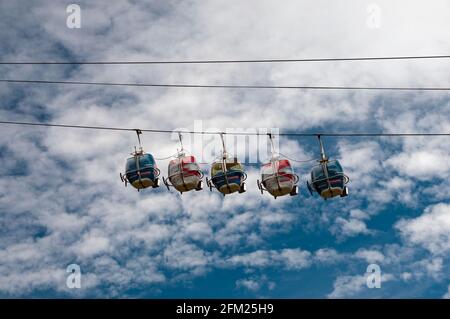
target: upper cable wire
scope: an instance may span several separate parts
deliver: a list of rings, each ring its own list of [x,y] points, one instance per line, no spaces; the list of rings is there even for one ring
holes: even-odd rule
[[[227,89],[281,89],[314,90],[378,90],[401,91],[450,91],[450,87],[403,87],[381,86],[327,86],[306,86],[284,85],[219,85],[197,84],[162,84],[140,83],[123,83],[101,82],[75,81],[34,80],[0,79],[0,82],[5,83],[39,84],[52,84],[75,85],[109,86],[145,87],[174,88],[194,88]]]
[[[397,137],[430,136],[450,136],[450,133],[439,133],[435,132],[429,133],[385,133],[381,132],[377,133],[361,132],[345,132],[341,133],[335,132],[286,132],[276,134],[282,136],[314,137],[320,136],[341,137]],[[88,129],[98,130],[121,131],[129,131],[136,132],[137,128],[113,127],[64,124],[32,122],[6,121],[0,121],[0,124],[10,125],[29,126],[54,127],[63,128]],[[222,134],[227,135],[261,136],[268,135],[267,133],[251,132],[234,132],[212,131],[201,131],[179,130],[147,129],[139,129],[139,131],[153,133],[174,133],[191,134],[214,135]]]
[[[445,59],[450,58],[450,55],[418,55],[414,56],[392,56],[370,57],[354,57],[332,58],[310,58],[288,59],[232,59],[228,60],[224,59],[218,60],[166,60],[116,61],[0,61],[0,65],[122,65],[145,64],[221,64],[244,63],[284,63],[307,62],[321,62],[344,61],[369,61],[392,60],[404,60],[437,59]]]

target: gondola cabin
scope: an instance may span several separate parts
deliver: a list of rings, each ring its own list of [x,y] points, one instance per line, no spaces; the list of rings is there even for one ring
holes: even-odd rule
[[[203,179],[203,174],[199,166],[196,161],[194,156],[181,156],[177,158],[170,161],[168,169],[168,179],[163,179],[165,184],[168,189],[172,186],[181,193],[193,190],[197,191],[202,190],[203,186],[202,177]]]
[[[261,183],[258,179],[258,187],[262,194],[264,190],[269,192],[273,196],[276,198],[279,196],[283,196],[288,194],[294,196],[298,194],[298,188],[297,184],[299,179],[297,175],[294,173],[289,160],[285,159],[272,159],[270,162],[263,165],[261,171]]]
[[[346,185],[349,181],[348,177],[344,174],[343,170],[340,164],[336,159],[332,161],[325,161],[314,167],[311,172],[311,181],[307,183],[308,188],[311,194],[315,191],[323,198],[326,199],[338,196],[344,197],[348,195],[348,189]]]
[[[238,161],[236,157],[219,160],[213,163],[211,167],[211,181],[207,180],[208,185],[211,191],[213,186],[220,192],[224,195],[233,193],[237,192],[242,193],[246,191],[246,186],[245,181],[247,177],[242,164]]]
[[[150,187],[154,188],[159,187],[159,181],[158,177],[160,172],[156,165],[155,161],[152,155],[142,151],[138,151],[133,153],[133,157],[128,158],[126,164],[125,173],[124,177],[121,173],[121,178],[125,185],[129,183],[135,188],[139,190],[144,189]]]

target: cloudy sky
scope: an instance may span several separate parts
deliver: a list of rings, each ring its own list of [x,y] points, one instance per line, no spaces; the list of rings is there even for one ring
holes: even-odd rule
[[[328,153],[339,160],[350,177],[350,197],[325,201],[308,195],[305,184],[312,163],[294,163],[300,178],[300,196],[274,199],[257,191],[258,163],[247,163],[249,192],[223,197],[216,192],[203,191],[181,195],[164,188],[139,192],[122,186],[118,175],[137,140],[134,133],[51,128],[35,128],[0,125],[0,297],[127,297],[131,298],[194,297],[379,298],[450,297],[450,185],[449,137],[361,138],[325,138]],[[0,61],[260,59],[449,54],[450,4],[447,0],[428,1],[255,1],[77,1],[81,8],[81,29],[69,29],[66,25],[68,1],[0,1]],[[277,128],[282,132],[450,132],[450,100],[447,92],[426,92],[182,89],[10,84],[0,84],[0,120],[166,129],[194,128],[194,121],[201,121],[204,129]],[[0,66],[0,78],[117,82],[218,84],[395,86],[448,86],[450,61],[445,60],[395,61],[276,64],[85,66]],[[315,139],[282,137],[279,142],[282,152],[298,160],[318,157]],[[173,154],[178,146],[169,134],[143,134],[144,148],[160,158]],[[382,287],[374,290],[366,287],[365,268],[374,262],[382,268]],[[66,266],[74,262],[82,268],[82,289],[69,289],[66,285]],[[157,162],[166,176],[168,161]]]

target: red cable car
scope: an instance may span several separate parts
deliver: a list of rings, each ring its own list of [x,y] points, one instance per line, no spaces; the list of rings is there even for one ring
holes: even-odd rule
[[[294,173],[289,160],[285,159],[277,159],[273,158],[270,162],[263,165],[261,171],[261,182],[257,180],[258,187],[262,195],[264,191],[270,192],[269,193],[276,198],[279,196],[283,196],[288,194],[292,196],[298,195],[298,185],[299,177]]]
[[[262,195],[264,191],[269,192],[275,199],[279,196],[283,196],[288,194],[292,196],[298,195],[298,185],[299,177],[294,173],[291,165],[288,159],[279,158],[275,155],[275,151],[273,143],[273,138],[270,133],[269,136],[272,148],[272,153],[270,162],[262,165],[261,172],[261,181],[257,180],[257,183]]]
[[[166,186],[169,190],[171,186],[181,193],[189,191],[194,190],[198,191],[203,189],[203,173],[200,168],[196,161],[194,156],[185,156],[181,152],[178,157],[170,161],[168,169],[168,177],[166,180],[163,176],[163,181]]]
[[[196,161],[195,156],[186,156],[184,150],[183,146],[181,133],[179,133],[179,137],[181,146],[181,150],[179,151],[177,157],[169,162],[168,171],[168,175],[167,179],[163,177],[163,181],[169,191],[171,186],[181,193],[193,190],[199,191],[203,189],[203,183],[202,179],[204,175]]]

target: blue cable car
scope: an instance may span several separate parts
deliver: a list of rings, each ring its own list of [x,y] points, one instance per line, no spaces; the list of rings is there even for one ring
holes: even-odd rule
[[[207,184],[210,188],[211,191],[213,186],[220,192],[224,195],[229,194],[236,192],[242,193],[246,191],[246,186],[245,181],[247,177],[242,164],[235,158],[224,158],[223,160],[214,162],[211,167],[211,180],[207,180]]]
[[[224,195],[234,193],[236,192],[243,193],[246,191],[246,186],[245,182],[247,175],[244,170],[243,166],[236,157],[228,157],[227,154],[223,137],[222,133],[221,136],[223,147],[223,151],[222,158],[214,162],[211,167],[211,181],[206,177],[206,182],[211,192],[213,187],[215,188]]]
[[[127,159],[125,170],[125,174],[120,173],[120,177],[125,186],[129,183],[138,190],[143,189],[150,187],[157,188],[160,184],[159,177],[160,171],[157,167],[154,159],[152,155],[144,152],[141,146],[140,139],[139,135],[143,133],[139,130],[136,130],[138,136],[139,144],[139,150],[135,150],[131,157]]]
[[[318,135],[321,151],[321,159],[318,164],[312,168],[311,175],[311,181],[307,181],[307,186],[310,193],[317,192],[324,200],[337,196],[344,197],[348,196],[348,187],[345,185],[349,182],[349,178],[344,173],[341,164],[336,160],[329,161],[325,154],[322,142]]]

